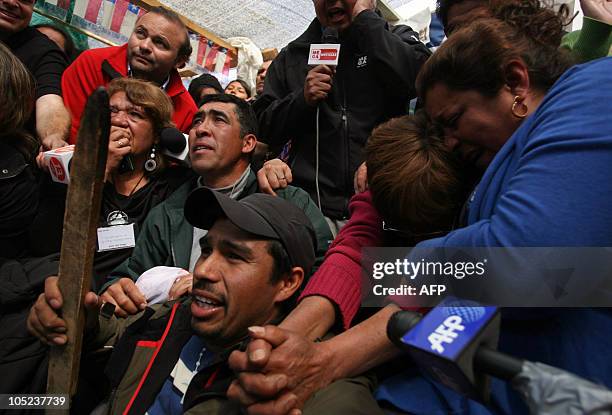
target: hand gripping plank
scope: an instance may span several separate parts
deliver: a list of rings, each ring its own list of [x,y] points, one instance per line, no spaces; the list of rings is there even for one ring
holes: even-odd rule
[[[63,297],[62,318],[66,321],[68,341],[65,346],[51,346],[47,390],[47,394],[66,394],[72,397],[76,391],[85,316],[83,306],[84,295],[90,290],[93,267],[93,259],[96,247],[96,231],[99,221],[102,192],[110,129],[109,97],[104,88],[98,88],[88,99],[81,121],[74,155],[71,162],[70,176],[64,220],[59,272],[59,287]]]

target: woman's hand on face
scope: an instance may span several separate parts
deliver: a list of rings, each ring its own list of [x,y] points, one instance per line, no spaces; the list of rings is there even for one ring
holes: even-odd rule
[[[127,129],[115,126],[111,126],[107,159],[105,179],[108,179],[109,176],[116,171],[124,157],[131,152],[131,143],[132,137],[130,131]]]

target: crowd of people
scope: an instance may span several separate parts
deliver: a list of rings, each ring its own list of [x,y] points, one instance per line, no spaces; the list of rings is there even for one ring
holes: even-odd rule
[[[565,32],[573,17],[539,0],[439,0],[437,12],[448,38],[432,53],[409,26],[386,23],[373,0],[313,0],[316,16],[305,32],[260,67],[255,86],[237,78],[224,86],[211,74],[200,75],[185,87],[179,74],[192,53],[187,29],[178,14],[160,6],[139,17],[126,45],[76,52],[68,33],[51,25],[29,26],[33,10],[32,0],[0,0],[0,371],[0,394],[45,393],[49,348],[61,348],[78,336],[83,338],[78,389],[72,400],[72,413],[204,414],[505,414],[528,413],[528,407],[511,385],[493,378],[488,402],[474,401],[419,373],[411,360],[387,337],[387,323],[402,307],[394,300],[379,308],[361,307],[369,286],[363,277],[364,247],[470,248],[527,247],[612,247],[612,183],[609,179],[612,155],[612,4],[611,0],[580,0],[585,19],[580,32]],[[53,182],[43,152],[78,142],[87,97],[102,85],[109,95],[110,129],[98,228],[122,229],[124,244],[94,252],[91,291],[83,298],[87,323],[82,334],[67,332],[58,280],[67,185]],[[502,309],[498,349],[513,356],[548,364],[612,389],[612,311],[608,308]],[[337,66],[308,66],[309,46],[332,38],[342,46]],[[187,137],[188,161],[171,157],[164,136],[183,133]]]

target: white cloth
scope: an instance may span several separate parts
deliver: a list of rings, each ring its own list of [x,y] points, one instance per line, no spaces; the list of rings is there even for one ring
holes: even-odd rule
[[[189,274],[189,272],[181,268],[176,267],[158,266],[152,268],[140,275],[136,282],[136,285],[146,298],[149,305],[165,302],[168,298],[169,291],[176,279],[181,276]]]
[[[253,43],[251,39],[244,37],[233,37],[228,39],[231,45],[237,48],[238,52],[237,78],[244,80],[251,88],[253,96],[255,92],[256,80],[257,72],[263,63],[263,57],[259,47]]]

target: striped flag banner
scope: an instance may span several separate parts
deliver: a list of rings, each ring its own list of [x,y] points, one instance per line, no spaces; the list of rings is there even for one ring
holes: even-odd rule
[[[73,16],[79,17],[88,21],[92,23],[96,23],[102,2],[102,0],[75,0],[75,4],[73,12]]]
[[[205,65],[204,64],[209,45],[209,42],[207,38],[201,35],[198,43],[197,56],[196,63],[201,66]]]
[[[225,57],[225,63],[223,66],[223,75],[228,76],[229,76],[229,71],[232,64],[232,58],[230,54],[228,53]]]
[[[110,30],[117,33],[121,33],[121,27],[126,14],[129,3],[127,0],[116,0],[110,26]]]
[[[97,23],[98,17],[102,4],[102,0],[90,0],[88,3],[84,19],[92,23]]]
[[[119,31],[123,36],[129,37],[131,34],[142,9],[139,7],[132,4],[128,3]]]
[[[203,62],[201,66],[204,67],[209,55],[213,48],[214,44],[215,43],[211,40],[208,40],[206,46],[206,48],[203,59]]]
[[[216,65],[216,58],[219,51],[217,45],[213,44],[210,48],[210,50],[207,55],[206,58],[204,65],[204,68],[213,73]]]
[[[232,62],[231,55],[228,53],[227,53],[224,66],[222,72],[224,76],[229,76],[230,69],[231,65],[231,60]]]
[[[188,65],[193,67],[197,64],[197,60],[199,51],[199,45],[200,37],[197,33],[193,33],[189,32],[189,39],[192,50],[192,55],[191,53]]]
[[[216,57],[215,61],[214,72],[218,73],[222,73],[226,58],[227,53],[227,49],[223,48],[219,48],[219,52]]]
[[[98,22],[99,25],[109,30],[111,26],[115,5],[116,0],[103,0],[102,5],[101,15]]]

